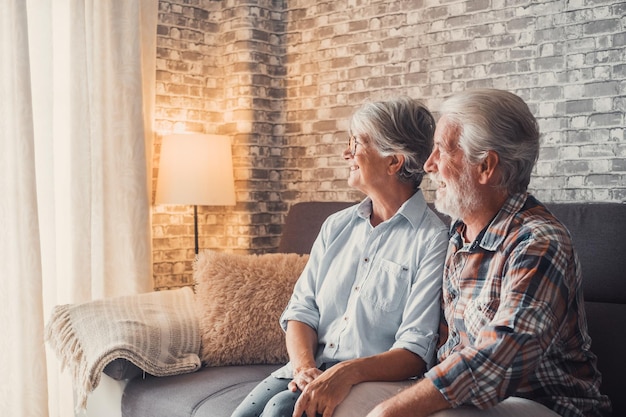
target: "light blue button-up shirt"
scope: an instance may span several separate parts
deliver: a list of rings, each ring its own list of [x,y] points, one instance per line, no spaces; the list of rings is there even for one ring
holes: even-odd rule
[[[392,349],[403,348],[420,356],[429,367],[433,365],[438,337],[443,266],[448,242],[448,229],[427,205],[422,193],[419,191],[404,203],[393,217],[375,227],[369,221],[373,203],[368,197],[361,203],[329,216],[324,223],[312,248],[308,262],[297,282],[290,300],[280,319],[281,326],[286,330],[288,321],[293,320],[305,323],[317,331],[319,345],[316,356],[316,365],[375,355]],[[293,368],[288,364],[272,374],[279,378],[292,378]]]

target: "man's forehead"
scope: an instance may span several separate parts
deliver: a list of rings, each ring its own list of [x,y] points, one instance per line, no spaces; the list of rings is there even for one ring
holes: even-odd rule
[[[447,145],[456,145],[457,142],[461,133],[461,126],[446,116],[444,115],[438,120],[437,125],[435,137],[435,141]]]

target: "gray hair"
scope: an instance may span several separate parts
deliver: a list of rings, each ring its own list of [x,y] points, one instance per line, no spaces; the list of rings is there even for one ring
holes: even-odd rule
[[[414,189],[418,189],[424,176],[424,164],[432,151],[435,126],[434,117],[422,102],[408,97],[399,97],[392,100],[366,103],[353,114],[351,121],[351,135],[366,136],[371,140],[374,147],[384,156],[402,154],[405,160],[402,168],[398,171],[397,175],[400,181],[412,183]]]
[[[511,194],[526,191],[530,180],[532,170],[538,158],[540,134],[538,124],[525,102],[515,94],[505,91],[493,89],[475,89],[456,94],[444,101],[440,113],[461,129],[459,144],[469,162],[474,164],[481,163],[487,155],[488,151],[494,151],[498,154],[502,177],[498,187],[506,190]]]

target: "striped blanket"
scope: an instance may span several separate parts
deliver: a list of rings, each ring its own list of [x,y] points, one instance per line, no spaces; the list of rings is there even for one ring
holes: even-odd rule
[[[200,335],[193,300],[193,291],[187,287],[181,289],[155,292],[129,296],[116,297],[79,304],[69,304],[56,306],[46,327],[45,338],[60,359],[62,368],[69,367],[77,396],[77,409],[86,408],[88,395],[99,385],[102,370],[108,363],[120,358],[128,360],[149,374],[157,376],[165,376],[192,372],[200,368]]]

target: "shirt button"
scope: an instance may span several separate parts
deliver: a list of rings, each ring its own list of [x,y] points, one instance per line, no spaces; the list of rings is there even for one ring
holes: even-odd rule
[[[347,321],[348,319],[348,318],[346,315],[343,319],[345,320],[343,321]]]
[[[365,259],[364,257],[364,262],[367,262],[365,263],[369,262],[369,258],[367,256]]]
[[[329,346],[330,348],[334,348],[335,346],[335,344],[334,343],[330,343]]]

